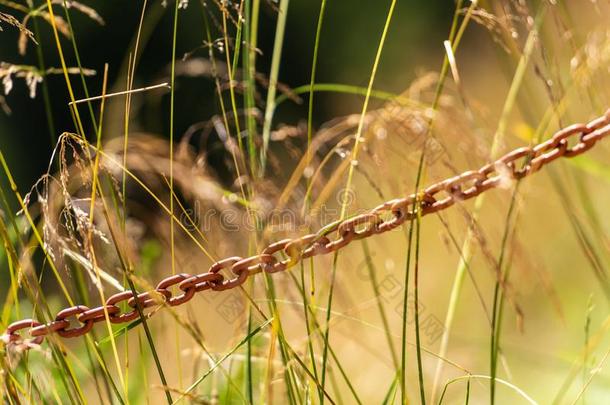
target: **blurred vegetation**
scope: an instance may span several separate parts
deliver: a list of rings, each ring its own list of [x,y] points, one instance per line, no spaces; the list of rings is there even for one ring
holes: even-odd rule
[[[329,2],[319,51],[318,82],[366,86],[376,48],[377,36],[387,14],[387,7],[367,0],[341,0]],[[441,45],[447,31],[433,27],[448,27],[454,11],[453,1],[447,0],[430,2],[399,2],[395,14],[396,23],[391,26],[376,88],[392,91],[405,88],[420,70],[428,70],[437,67],[443,56]],[[98,94],[102,86],[102,73],[105,62],[109,65],[108,81],[119,89],[124,83],[115,83],[120,71],[128,59],[128,44],[133,42],[141,11],[141,3],[132,1],[119,4],[101,0],[85,2],[103,17],[105,24],[100,26],[82,13],[72,10],[72,20],[83,67],[96,70],[98,74],[86,80],[91,92]],[[42,95],[31,100],[24,82],[16,81],[15,87],[6,100],[12,111],[10,115],[0,113],[0,143],[21,187],[27,188],[46,171],[51,146]],[[287,28],[279,80],[291,87],[308,85],[319,3],[297,0],[289,8]],[[152,1],[146,25],[152,32],[147,42],[143,44],[135,81],[137,87],[157,83],[160,77],[166,78],[171,60],[171,36],[173,15],[170,10],[162,8],[159,1]],[[182,104],[176,119],[176,134],[183,134],[193,122],[208,120],[219,111],[212,79],[204,78],[178,78],[176,93]],[[193,1],[180,17],[182,29],[178,32],[177,55],[207,56],[207,50],[202,46],[207,42],[200,2]],[[144,102],[134,118],[140,130],[168,137],[169,97],[166,93],[159,102]],[[260,72],[269,72],[274,36],[277,3],[262,0],[257,67]],[[75,130],[67,105],[69,100],[63,75],[54,75],[48,81],[55,132]],[[319,94],[314,111],[314,121],[318,125],[340,115],[351,113],[358,109],[360,100],[332,94]],[[5,26],[0,43],[0,60],[21,65],[37,65],[36,47],[28,46],[26,55],[20,56],[17,51],[18,30]],[[60,67],[51,27],[40,22],[40,46],[47,66]],[[306,115],[307,107],[305,103],[299,106],[285,104],[277,113],[276,122],[295,123]],[[82,86],[75,80],[76,99],[85,98]],[[73,53],[68,51],[68,66],[77,66]],[[220,38],[220,32],[214,29],[215,39]],[[64,40],[66,50],[70,49],[70,43]],[[211,1],[207,8],[214,8]],[[28,164],[19,164],[27,159]]]
[[[0,0],[0,96],[0,150],[7,163],[0,171],[0,287],[2,327],[21,318],[50,319],[70,301],[94,306],[116,291],[147,290],[171,273],[200,273],[218,258],[258,253],[267,243],[317,230],[331,222],[467,170],[474,170],[513,148],[543,141],[560,128],[600,116],[610,105],[610,3],[591,0],[497,0],[465,1],[280,0],[132,1],[54,1],[55,28],[44,11],[48,2]],[[282,273],[250,277],[243,289],[220,293],[206,291],[181,308],[164,305],[153,319],[124,326],[103,322],[83,339],[63,340],[54,335],[25,353],[27,343],[1,341],[1,378],[9,401],[159,403],[180,397],[194,403],[517,403],[603,403],[610,395],[607,358],[610,353],[610,241],[608,145],[600,144],[575,160],[561,159],[536,176],[507,184],[476,199],[364,242],[355,242],[333,257],[319,257]],[[70,110],[66,73],[78,99],[126,90],[130,78],[135,89],[172,82],[175,70],[175,85],[78,105],[83,128]],[[271,222],[276,207],[286,208],[298,225],[287,230]],[[18,21],[36,7],[39,13],[27,22],[33,37],[20,33]],[[145,4],[135,74],[128,73]],[[310,109],[309,87],[315,58],[317,92]],[[58,29],[66,66],[63,70],[52,28]],[[236,229],[223,223],[223,213],[243,220]],[[288,6],[283,41],[280,8]],[[271,132],[269,151],[265,151],[265,128]],[[437,155],[422,147],[436,141]],[[45,74],[34,72],[43,62]]]

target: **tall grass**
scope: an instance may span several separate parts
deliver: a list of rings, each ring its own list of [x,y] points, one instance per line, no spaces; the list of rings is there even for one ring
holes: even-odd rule
[[[439,26],[417,26],[428,33],[448,32],[433,50],[398,58],[410,42],[405,21],[418,22],[409,14],[434,6],[389,0],[373,6],[323,0],[308,4],[286,0],[141,2],[129,44],[108,44],[124,48],[123,59],[93,66],[99,78],[91,79],[91,54],[82,43],[91,32],[105,33],[103,11],[72,0],[15,2],[0,0],[1,29],[17,34],[27,53],[2,60],[0,74],[9,104],[13,84],[22,78],[33,91],[40,81],[41,93],[32,103],[41,103],[51,146],[47,171],[31,189],[16,178],[21,167],[1,148],[0,227],[3,304],[0,327],[25,317],[48,323],[62,307],[80,304],[95,307],[117,291],[145,292],[168,275],[203,272],[221,257],[254,255],[270,243],[316,231],[389,199],[416,192],[416,210],[426,184],[477,168],[516,146],[539,143],[557,128],[601,114],[609,104],[607,4],[457,0]],[[417,215],[397,232],[354,243],[330,256],[307,260],[287,272],[254,276],[236,290],[199,293],[189,304],[174,308],[162,302],[150,309],[135,304],[140,319],[126,325],[114,325],[108,317],[83,338],[69,340],[51,334],[41,346],[26,341],[0,343],[2,400],[7,403],[414,403],[597,403],[607,396],[609,246],[604,208],[609,169],[602,146],[574,161],[556,162],[542,174],[506,185],[432,217]],[[343,25],[363,45],[352,61],[332,58],[344,44],[337,38]],[[213,111],[189,116],[188,93],[193,82],[211,85],[196,100]],[[147,114],[160,118],[167,133],[156,137],[141,133]],[[356,80],[334,80],[328,66],[339,63],[341,72],[364,71]],[[394,67],[387,61],[420,59],[433,73],[415,75],[417,61]],[[291,49],[298,27],[311,27],[302,50]],[[377,12],[358,27],[354,7]],[[289,65],[295,53],[308,55],[308,65],[297,68]],[[160,66],[150,69],[148,52],[162,53]],[[55,94],[56,73],[63,75],[64,95]],[[323,113],[350,112],[320,125]],[[71,116],[71,127],[61,128],[60,110]],[[289,213],[289,222],[275,223],[276,212]],[[558,366],[536,372],[543,359]],[[237,230],[226,218],[243,219]],[[327,107],[338,99],[346,105]]]

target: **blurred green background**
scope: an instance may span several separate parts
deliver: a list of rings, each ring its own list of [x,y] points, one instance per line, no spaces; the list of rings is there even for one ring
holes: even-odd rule
[[[594,295],[592,330],[602,330],[600,341],[607,342],[607,306],[562,200],[548,176],[540,175],[528,180],[517,200],[520,210],[514,245],[516,298],[526,311],[525,331],[520,331],[512,308],[507,316],[503,349],[515,374],[515,382],[540,398],[551,398],[567,377],[584,344],[589,300]],[[559,113],[562,125],[591,118],[608,100],[608,74],[601,65],[602,78],[570,91],[560,87],[572,78],[571,64],[577,49],[571,49],[570,38],[583,45],[591,32],[608,28],[608,8],[587,0],[566,1],[548,13],[541,35],[543,45],[535,50],[509,121],[503,151],[526,144],[545,113],[552,109],[551,96],[566,96],[566,112]],[[450,164],[458,170],[475,169],[488,158],[488,149],[521,54],[505,50],[497,32],[471,21],[456,58],[467,100],[474,112],[473,124],[464,109],[453,79],[448,79],[447,92],[460,116],[443,124],[448,144],[455,147],[446,167],[433,168],[433,181],[446,176]],[[456,4],[452,0],[420,1],[398,1],[373,88],[401,94],[419,76],[428,71],[439,71],[445,54],[442,42],[447,38]],[[346,84],[366,87],[390,2],[367,0],[329,0],[322,32],[316,82]],[[124,73],[143,2],[98,1],[87,1],[107,23],[101,27],[74,9],[71,13],[83,67],[97,70],[97,75],[86,79],[91,95],[101,94],[103,65],[108,62],[110,91],[125,90]],[[14,79],[15,87],[5,99],[13,113],[0,113],[0,146],[23,194],[47,170],[52,150],[40,85],[35,99],[31,99],[22,79]],[[335,328],[346,364],[365,394],[378,395],[375,377],[384,382],[392,381],[394,370],[382,362],[376,352],[366,352],[360,345],[382,346],[383,338],[373,304],[353,311],[362,323],[347,321]],[[427,311],[443,321],[459,254],[449,240],[448,232],[438,221],[427,217],[422,237],[424,272],[421,285]],[[295,0],[290,2],[279,80],[292,88],[309,84],[315,32],[320,2]],[[448,354],[451,359],[474,370],[488,373],[489,325],[471,282],[465,283]],[[172,5],[166,9],[157,1],[150,3],[145,22],[145,39],[135,76],[134,89],[168,81],[173,21]],[[604,168],[602,175],[560,162],[555,166],[574,204],[577,219],[587,224],[586,199],[600,213],[598,226],[607,234],[610,224],[606,211],[608,204],[607,146],[599,146],[587,156]],[[205,121],[220,113],[213,78],[179,76],[176,81],[176,135],[177,139],[194,123]],[[394,138],[381,166],[364,160],[389,198],[401,195],[414,181],[416,164],[404,157],[404,145]],[[169,136],[169,92],[157,90],[134,96],[131,130]],[[207,58],[205,23],[201,3],[191,0],[187,9],[180,11],[177,54]],[[493,255],[499,250],[511,193],[507,190],[492,191],[481,214],[481,224]],[[362,111],[362,97],[343,94],[316,93],[313,122],[316,129],[333,118]],[[405,257],[404,235],[397,232],[370,243],[379,269],[401,279]],[[363,261],[356,249],[355,254],[346,254],[338,277],[345,281],[337,312],[351,313],[353,301],[372,299],[368,280],[355,280],[349,272]],[[257,71],[269,73],[276,23],[276,3],[262,0]],[[55,137],[64,131],[75,132],[67,104],[69,100],[62,74],[48,77]],[[0,37],[0,61],[36,66],[35,47],[30,44],[24,57],[17,55],[17,30],[4,24]],[[483,253],[478,249],[471,266],[489,306],[496,278]],[[307,95],[302,95],[303,103],[285,102],[277,110],[273,123],[295,125],[307,119]],[[123,98],[108,103],[104,135],[105,139],[121,135]],[[49,25],[40,23],[42,50],[47,67],[61,67]],[[356,186],[361,207],[375,206],[380,198],[368,183],[359,177]],[[446,214],[460,245],[468,223],[458,208]],[[606,370],[595,381],[592,397],[599,401],[608,393],[609,378]],[[287,323],[294,323],[294,339],[301,339],[302,312],[286,310]],[[500,14],[506,6],[524,1],[479,1],[479,5]],[[69,40],[61,39],[69,66],[77,66]],[[71,76],[77,99],[85,97],[79,77]],[[417,398],[415,366],[410,362],[410,387]],[[608,254],[608,240],[595,240],[597,250]],[[393,312],[389,321],[397,334],[401,318]],[[429,385],[436,359],[429,358],[426,378]],[[160,327],[159,336],[166,343],[175,337]],[[209,17],[213,41],[221,33]],[[460,375],[456,370],[446,366],[446,379]],[[514,42],[522,46],[527,35],[521,30]],[[535,11],[546,1],[531,1],[526,3]],[[572,389],[576,395],[582,381],[579,373]],[[378,167],[394,167],[391,179]],[[588,367],[599,361],[600,351],[589,359]],[[480,398],[485,398],[487,386],[479,385]],[[383,102],[373,100],[369,110],[382,106]],[[586,93],[600,103],[593,109]],[[567,20],[566,33],[555,28]],[[455,398],[461,398],[462,387],[454,389]],[[7,190],[5,177],[0,175],[0,186]],[[225,333],[236,333],[229,324]],[[549,76],[560,83],[545,82]],[[264,100],[265,88],[258,86]],[[211,166],[219,163],[209,156]],[[80,113],[89,118],[84,106]],[[95,137],[89,127],[90,141]]]
[[[360,0],[329,1],[319,50],[318,82],[366,86],[390,2]],[[438,69],[443,57],[442,41],[446,38],[455,6],[452,0],[427,2],[413,1],[398,2],[376,82],[375,89],[399,92],[406,88],[418,70]],[[101,94],[104,63],[109,63],[109,83],[115,91],[124,90],[125,83],[115,83],[121,67],[126,61],[140,16],[141,1],[116,2],[99,0],[84,2],[99,12],[106,24],[100,26],[78,11],[70,10],[83,67],[96,70],[98,75],[87,78],[90,94]],[[29,98],[27,88],[22,80],[15,80],[15,87],[5,99],[13,112],[9,115],[0,112],[0,146],[5,153],[21,188],[25,190],[46,170],[52,147],[46,120],[41,88],[33,100]],[[312,56],[319,3],[314,1],[293,1],[290,6],[279,81],[293,87],[309,84]],[[156,27],[143,47],[134,85],[135,88],[156,84],[167,78],[170,60],[173,16],[172,7],[163,8],[158,0],[150,3],[147,20],[149,28]],[[179,137],[192,123],[206,120],[219,112],[213,81],[210,77],[196,78],[178,77],[176,85],[176,97],[181,103],[176,115],[176,133]],[[142,104],[133,116],[140,130],[167,136],[169,119],[169,93],[158,99],[159,91],[138,96]],[[206,38],[201,2],[191,1],[187,9],[180,12],[181,28],[178,33],[177,55],[181,56],[200,47]],[[316,99],[313,122],[318,125],[339,115],[356,112],[361,106],[360,98],[321,92]],[[75,131],[67,104],[69,100],[63,75],[50,75],[49,84],[56,136],[65,131]],[[259,40],[261,54],[257,61],[257,70],[264,73],[269,71],[275,29],[276,3],[262,1]],[[5,25],[0,39],[0,60],[14,64],[37,65],[35,47],[30,44],[24,57],[17,53],[18,30]],[[50,25],[40,23],[42,49],[47,67],[61,67],[56,49]],[[275,122],[294,123],[307,117],[307,102],[299,106],[292,103],[285,103],[278,109]],[[69,41],[62,37],[67,66],[76,66],[76,61]],[[79,78],[72,76],[76,99],[85,97]],[[207,49],[198,49],[193,56],[207,57]],[[87,110],[81,106],[81,114]]]

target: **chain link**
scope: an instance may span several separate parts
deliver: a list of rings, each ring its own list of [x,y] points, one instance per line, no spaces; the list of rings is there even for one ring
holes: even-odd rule
[[[586,124],[575,124],[558,131],[548,140],[535,146],[518,148],[475,171],[467,171],[459,175],[431,185],[418,194],[388,201],[365,213],[332,224],[315,233],[292,239],[286,239],[270,244],[258,254],[247,258],[231,257],[216,262],[206,272],[195,275],[181,273],[163,279],[154,290],[140,293],[135,296],[132,291],[120,292],[109,297],[104,305],[91,309],[80,304],[60,311],[54,320],[44,324],[32,319],[26,319],[10,324],[2,337],[8,343],[26,342],[26,348],[42,343],[46,335],[55,333],[66,338],[81,336],[89,332],[95,324],[107,319],[112,323],[126,323],[139,318],[138,303],[142,310],[163,305],[178,306],[191,300],[196,293],[206,290],[220,291],[232,289],[242,285],[252,275],[262,272],[273,273],[289,269],[304,259],[337,251],[353,241],[389,231],[414,218],[420,209],[422,216],[443,210],[458,202],[470,199],[503,183],[506,178],[517,180],[539,171],[544,166],[560,157],[573,157],[588,151],[601,139],[610,134],[610,108],[604,115]],[[223,269],[233,277],[229,279],[222,273]],[[143,314],[148,317],[156,311]],[[177,296],[172,290],[177,290]]]

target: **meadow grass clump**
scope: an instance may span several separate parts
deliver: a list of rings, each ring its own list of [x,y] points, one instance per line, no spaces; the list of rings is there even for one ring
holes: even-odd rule
[[[604,142],[577,158],[563,158],[520,181],[507,174],[498,187],[425,217],[415,215],[391,232],[356,240],[332,253],[305,259],[272,243],[313,233],[322,241],[337,224],[391,200],[413,195],[418,205],[426,186],[480,167],[519,147],[540,144],[561,128],[598,117],[610,107],[608,4],[594,1],[457,0],[451,4],[399,2],[299,1],[147,1],[119,4],[98,1],[0,0],[0,79],[2,83],[0,137],[1,330],[22,319],[34,319],[57,329],[41,341],[28,327],[0,339],[2,401],[9,403],[437,403],[604,403],[608,395],[609,226],[605,213],[609,172]],[[270,246],[277,248],[245,266],[255,274],[235,288],[219,288],[218,274],[207,275],[194,297],[178,286],[223,259],[233,264]],[[89,328],[82,306],[63,318],[61,309],[81,305],[93,309],[122,293],[126,298],[96,314],[96,325],[78,337],[65,337],[65,328]],[[211,267],[228,280],[239,280],[242,273]],[[278,260],[290,269],[271,273]],[[351,232],[368,232],[367,224],[357,224]],[[122,323],[114,310],[130,316]]]

